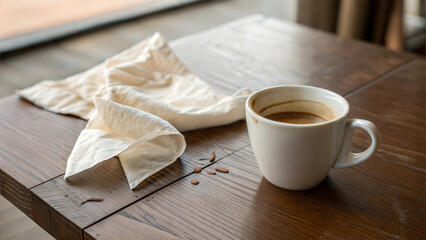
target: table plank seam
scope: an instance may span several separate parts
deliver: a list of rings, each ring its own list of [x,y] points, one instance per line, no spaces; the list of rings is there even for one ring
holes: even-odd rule
[[[137,202],[150,196],[154,193],[166,187],[167,187],[183,178],[185,178],[194,173],[195,172],[191,172],[160,188],[143,197],[136,200],[116,210],[102,218],[85,227],[81,229],[82,231],[83,236],[84,234],[84,230],[89,227],[115,214],[123,209],[128,207]],[[203,167],[204,168],[205,168],[223,159],[248,146],[250,144],[247,144],[241,147],[236,149],[229,153],[222,148],[214,139],[210,134],[206,133],[204,134],[209,137],[216,148],[219,148],[221,151],[225,153],[225,155],[219,159]],[[29,189],[30,193],[36,198],[46,204],[48,204],[33,191],[36,187],[53,180],[64,175],[65,174],[61,174],[34,186],[30,188]],[[68,220],[68,218],[55,209],[53,208],[55,213],[59,213],[58,216],[62,217],[66,219],[67,219],[67,222],[71,222],[73,226],[79,229],[80,229],[76,224],[71,221]],[[55,229],[46,229],[48,232],[53,231],[55,231]]]
[[[82,229],[83,233],[84,233],[86,229],[108,218],[113,215],[118,213],[128,207],[140,201],[165,188],[175,183],[180,180],[185,178],[196,173],[193,171],[188,174],[184,175],[179,178],[160,188],[152,192],[147,195],[132,202],[120,208],[105,216],[83,228]],[[251,144],[248,144],[235,150],[230,153],[229,154],[224,151],[226,155],[221,158],[206,165],[201,168],[204,169],[216,163],[245,148],[249,146]],[[222,149],[220,146],[213,141],[215,145]],[[136,219],[135,219],[135,220],[139,221]]]
[[[42,226],[40,223],[42,222],[34,220],[34,222],[47,231],[48,233],[56,238],[58,237],[54,236],[54,232],[55,233],[60,229],[51,229],[51,226],[50,219],[48,220],[49,226]],[[33,200],[39,201],[45,205],[45,206],[49,206],[49,204],[32,191],[30,191],[31,195],[31,199],[33,203],[35,201]],[[57,213],[59,217],[66,219],[67,219],[62,213],[58,211],[54,208],[48,208],[48,209],[49,212],[53,211]],[[69,224],[75,228],[79,229],[79,228],[75,223],[71,221],[67,221],[66,223]],[[81,239],[83,239],[84,232],[82,230],[81,235]],[[35,215],[34,214],[33,219],[39,217]],[[41,209],[40,204],[37,204]],[[44,228],[46,227],[50,227],[48,229]],[[33,212],[35,212],[33,208]]]
[[[60,174],[56,176],[50,178],[31,187],[29,189],[30,191],[35,188],[46,183],[51,181],[59,177],[64,175],[64,173],[63,173],[61,174]]]
[[[354,95],[355,94],[360,92],[370,87],[384,79],[404,69],[417,62],[419,62],[415,59],[408,59],[398,66],[388,71],[376,78],[372,80],[357,88],[352,90],[348,93],[343,96],[346,98],[348,98]]]
[[[212,142],[215,146],[216,147],[218,148],[227,155],[220,159],[219,160],[223,159],[224,158],[237,151],[238,151],[238,149],[234,151],[233,151],[229,154],[219,145],[221,144],[217,144],[217,142],[207,133],[205,134],[208,136],[209,136]],[[209,165],[211,165],[210,163]],[[207,167],[206,165],[205,167]],[[203,168],[204,170],[204,167]]]

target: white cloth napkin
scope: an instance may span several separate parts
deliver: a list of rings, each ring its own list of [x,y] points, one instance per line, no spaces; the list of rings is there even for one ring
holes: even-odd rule
[[[118,156],[127,178],[131,189],[135,188],[138,184],[151,175],[172,163],[184,152],[186,145],[183,135],[179,132],[227,124],[244,118],[244,103],[251,91],[243,89],[231,96],[226,96],[216,93],[204,82],[190,72],[173,53],[159,33],[151,37],[109,59],[87,71],[59,81],[43,81],[29,88],[17,91],[19,95],[47,110],[58,113],[74,115],[89,120],[85,129],[81,132],[69,157],[65,174],[65,179],[114,156]]]

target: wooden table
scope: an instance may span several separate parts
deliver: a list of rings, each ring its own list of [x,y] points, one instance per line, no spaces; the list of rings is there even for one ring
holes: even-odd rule
[[[328,177],[316,188],[306,191],[288,191],[275,187],[262,177],[249,143],[245,123],[239,122],[226,126],[183,133],[189,146],[183,156],[170,166],[146,180],[133,191],[129,190],[126,179],[117,159],[106,161],[78,175],[70,181],[64,181],[63,176],[67,159],[80,131],[84,128],[86,122],[80,119],[47,112],[14,95],[3,98],[0,102],[0,193],[57,239],[153,239],[153,235],[161,240],[173,235],[185,239],[410,239],[426,239],[426,154],[425,61],[414,55],[401,52],[392,52],[374,45],[338,38],[322,32],[259,15],[255,15],[194,35],[173,41],[169,44],[188,67],[219,91],[229,94],[244,86],[256,90],[277,84],[306,84],[326,88],[345,96],[351,105],[351,116],[374,121],[382,134],[382,144],[377,154],[362,164],[346,169],[331,170]],[[354,148],[359,151],[369,145],[369,136],[357,131],[354,141]],[[226,174],[207,175],[207,171],[223,165],[231,171]],[[103,198],[104,202],[90,202],[80,206],[83,200],[91,196]],[[198,159],[208,158],[214,150],[217,158],[213,164]],[[192,172],[195,166],[203,166],[202,174]],[[191,185],[190,179],[199,179],[201,184]]]

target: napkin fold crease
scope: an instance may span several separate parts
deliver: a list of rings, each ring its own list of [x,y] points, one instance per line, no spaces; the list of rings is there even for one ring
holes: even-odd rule
[[[146,178],[172,163],[184,152],[186,145],[184,137],[179,131],[185,131],[228,124],[244,118],[244,103],[251,91],[244,89],[230,96],[217,94],[203,81],[189,71],[174,54],[160,34],[156,33],[151,37],[113,57],[85,72],[72,76],[60,81],[45,80],[31,87],[17,91],[19,95],[45,109],[57,113],[74,115],[89,121],[80,134],[68,159],[65,174],[65,179],[113,157],[118,156],[127,178],[130,188],[134,188]]]

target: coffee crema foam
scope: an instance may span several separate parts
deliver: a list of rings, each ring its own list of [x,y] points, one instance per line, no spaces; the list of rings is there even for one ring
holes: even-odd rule
[[[304,112],[278,112],[280,113],[276,113],[266,116],[268,119],[280,122],[292,124],[312,124],[324,122],[329,120],[315,114]]]
[[[331,120],[335,118],[334,112],[326,105],[322,103],[314,101],[306,100],[293,100],[291,101],[281,102],[266,107],[260,110],[258,114],[262,116],[271,120],[294,124],[311,124],[323,122]]]

